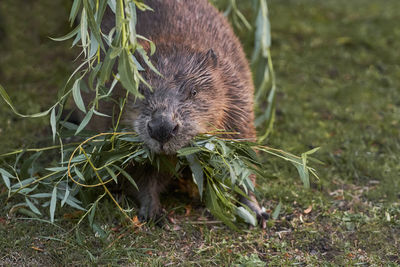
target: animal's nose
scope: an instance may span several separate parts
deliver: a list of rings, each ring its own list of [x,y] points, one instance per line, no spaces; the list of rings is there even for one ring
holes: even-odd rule
[[[162,144],[164,144],[172,138],[178,131],[179,127],[178,123],[174,121],[171,117],[165,115],[157,114],[158,115],[154,115],[147,125],[149,136],[158,141]]]

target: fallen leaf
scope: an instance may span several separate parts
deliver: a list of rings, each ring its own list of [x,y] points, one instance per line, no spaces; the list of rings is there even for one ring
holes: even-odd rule
[[[312,210],[312,205],[311,205],[305,210],[304,211],[305,214],[309,214]]]
[[[173,228],[174,231],[178,231],[182,229],[181,228],[179,225],[174,225]]]
[[[31,248],[37,251],[44,252],[44,250],[38,247],[32,246]]]
[[[173,224],[176,224],[177,223],[175,219],[176,218],[174,218],[171,216],[167,216],[169,222]]]
[[[192,208],[191,205],[186,205],[185,208],[185,216],[189,216],[191,212]]]

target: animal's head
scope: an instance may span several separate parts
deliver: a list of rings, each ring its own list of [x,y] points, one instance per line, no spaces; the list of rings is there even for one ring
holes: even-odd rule
[[[146,145],[156,153],[173,154],[178,150],[189,143],[192,138],[200,133],[223,127],[223,118],[226,108],[225,101],[226,93],[223,89],[224,84],[219,75],[217,57],[212,50],[205,52],[192,53],[188,51],[182,53],[182,50],[177,53],[171,52],[160,55],[163,51],[152,59],[157,68],[164,76],[160,76],[149,71],[144,76],[152,88],[151,90],[142,84],[140,89],[145,98],[136,101],[131,107],[131,116],[130,120],[139,136]]]

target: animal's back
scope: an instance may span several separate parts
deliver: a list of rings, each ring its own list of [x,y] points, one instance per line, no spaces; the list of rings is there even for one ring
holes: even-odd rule
[[[212,48],[217,55],[226,60],[232,61],[233,59],[239,66],[248,70],[245,57],[238,40],[224,16],[220,13],[206,0],[151,0],[145,2],[155,10],[153,11],[139,12],[138,17],[138,33],[150,38],[152,40],[164,42],[169,42],[175,40],[186,44],[197,50],[202,51]]]

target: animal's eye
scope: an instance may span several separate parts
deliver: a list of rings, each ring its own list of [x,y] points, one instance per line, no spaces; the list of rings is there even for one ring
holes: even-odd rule
[[[193,89],[191,92],[191,96],[193,97],[197,95],[197,93],[198,93],[196,89]]]

